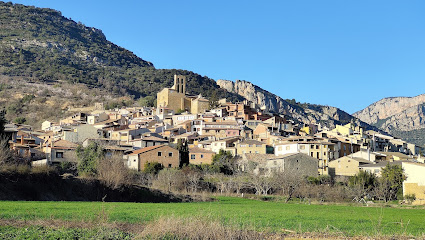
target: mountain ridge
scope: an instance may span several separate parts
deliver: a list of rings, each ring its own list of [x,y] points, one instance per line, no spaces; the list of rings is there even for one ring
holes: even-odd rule
[[[414,139],[414,143],[421,145],[425,144],[425,139],[420,137],[425,128],[425,94],[421,94],[413,97],[390,97],[384,98],[353,114],[356,117],[367,123],[371,124],[381,129],[404,139]]]
[[[375,127],[363,122],[344,111],[336,107],[305,103],[300,103],[293,100],[285,99],[245,80],[238,80],[234,81],[219,79],[221,80],[217,80],[217,84],[228,91],[238,94],[244,97],[248,100],[257,104],[261,107],[265,107],[270,110],[289,116],[295,120],[306,123],[319,123],[330,128],[334,128],[336,124],[345,124],[352,121],[368,130],[382,131]]]

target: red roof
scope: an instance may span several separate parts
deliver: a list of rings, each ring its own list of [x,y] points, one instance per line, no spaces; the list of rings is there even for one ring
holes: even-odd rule
[[[168,145],[155,145],[157,146],[152,146],[139,149],[134,151],[130,154],[128,155],[134,155],[143,153],[159,148],[167,146]]]

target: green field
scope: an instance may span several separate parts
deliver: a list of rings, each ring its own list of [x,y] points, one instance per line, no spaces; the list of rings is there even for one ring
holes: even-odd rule
[[[215,219],[223,223],[251,229],[258,231],[281,232],[285,229],[300,232],[321,232],[340,233],[346,236],[380,236],[403,235],[424,236],[425,230],[425,210],[421,208],[366,207],[341,205],[312,205],[297,203],[287,203],[271,201],[264,201],[225,197],[220,197],[216,202],[175,203],[113,203],[91,202],[24,202],[0,201],[0,219],[32,220],[37,219],[62,219],[68,221],[96,221],[100,216],[110,222],[145,223],[155,220],[162,216],[171,216],[184,217],[203,216],[210,219]]]

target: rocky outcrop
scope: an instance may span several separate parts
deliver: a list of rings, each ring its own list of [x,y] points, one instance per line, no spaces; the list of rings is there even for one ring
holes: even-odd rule
[[[302,103],[304,104],[290,100],[284,99],[257,86],[249,82],[241,80],[236,80],[235,82],[227,80],[217,80],[217,85],[225,89],[229,92],[238,94],[250,101],[257,104],[260,107],[265,107],[268,111],[283,114],[295,120],[306,123],[318,123],[331,128],[335,127],[335,124],[344,124],[353,120],[358,124],[368,129],[372,129],[377,130],[377,129],[355,118],[349,114],[335,107]]]
[[[367,123],[372,124],[376,124],[395,116],[401,117],[405,116],[411,116],[411,114],[417,110],[421,110],[417,106],[425,103],[425,94],[414,97],[397,97],[385,98],[374,103],[370,105],[364,109],[353,114],[356,117]],[[413,127],[414,122],[411,126]]]
[[[425,94],[414,97],[399,97],[385,98],[372,104],[364,109],[353,114],[355,116],[363,121],[376,126],[388,132],[397,131],[408,131],[425,128],[425,111],[424,107],[425,103]]]
[[[387,132],[392,134],[405,140],[422,146],[425,142],[425,138],[422,136],[425,129],[425,94],[414,97],[397,97],[385,98],[370,105],[364,109],[353,114],[356,117]]]

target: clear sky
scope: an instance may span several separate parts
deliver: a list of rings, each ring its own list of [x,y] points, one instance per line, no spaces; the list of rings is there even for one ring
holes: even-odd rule
[[[64,1],[60,0],[17,0],[11,2],[51,8],[61,11],[64,16],[83,23],[87,26],[101,29],[109,40],[133,52],[140,57],[153,63],[156,68],[168,68],[187,69],[214,79],[247,80],[279,96],[303,102],[335,106],[352,113],[384,97],[405,96],[414,96],[425,93],[425,0],[398,1],[359,0],[355,1],[328,0],[230,1],[200,1],[152,0],[148,1],[130,0],[115,1],[83,0]]]

